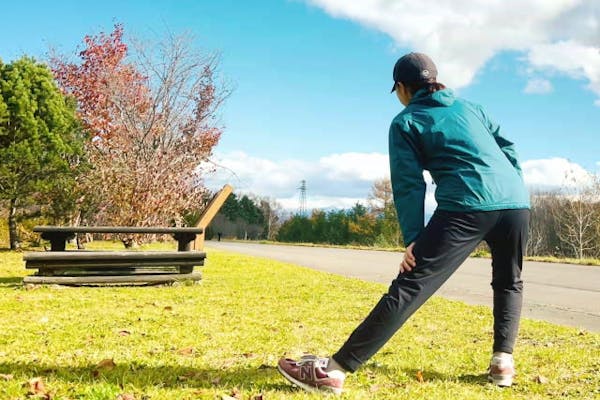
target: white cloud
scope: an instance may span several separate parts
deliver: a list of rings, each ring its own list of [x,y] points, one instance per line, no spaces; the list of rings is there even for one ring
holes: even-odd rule
[[[589,88],[600,95],[600,48],[597,47],[587,46],[572,40],[553,43],[546,43],[533,46],[529,52],[528,59],[532,66],[538,69],[548,69],[562,72],[576,79],[587,79],[589,82]]]
[[[544,94],[552,92],[553,88],[551,82],[545,79],[535,78],[529,80],[524,90],[524,93],[531,94]]]
[[[274,198],[287,210],[297,210],[300,205],[300,181],[306,180],[307,191],[306,195],[307,209],[320,208],[349,208],[358,202],[366,204],[368,195],[375,179],[389,178],[388,156],[380,153],[352,153],[334,154],[323,157],[315,162],[292,159],[278,162],[251,156],[243,152],[232,152],[216,156],[217,172],[206,176],[206,185],[211,189],[217,189],[226,183],[233,185],[237,193],[245,193]],[[591,183],[592,175],[581,166],[564,158],[551,158],[523,161],[522,166],[526,184],[533,190],[546,190],[567,189]],[[428,183],[425,202],[426,213],[431,214],[436,206],[431,178],[428,172],[424,172],[424,180]],[[600,167],[600,161],[596,164]]]
[[[545,71],[550,69],[589,81],[589,88],[600,96],[600,56],[598,39],[600,35],[600,3],[596,0],[492,0],[488,1],[454,0],[423,1],[395,0],[366,0],[358,1],[336,0],[305,0],[321,8],[334,17],[349,19],[387,34],[400,46],[428,53],[436,60],[439,70],[439,80],[455,87],[466,86],[471,82],[480,68],[493,56],[503,51],[516,51],[523,52],[534,71]]]
[[[590,184],[592,180],[591,174],[581,166],[564,158],[552,158],[548,159],[529,160],[522,163],[522,167],[525,181],[528,186],[534,190],[538,189],[543,190],[551,190],[568,188]]]
[[[332,154],[321,158],[315,162],[293,159],[276,162],[251,156],[243,152],[233,152],[216,156],[217,172],[206,177],[206,185],[213,190],[228,182],[240,191],[275,198],[288,208],[298,208],[300,182],[305,179],[307,188],[307,208],[348,208],[361,199],[364,204],[374,180],[389,177],[388,156],[378,153],[354,153]]]

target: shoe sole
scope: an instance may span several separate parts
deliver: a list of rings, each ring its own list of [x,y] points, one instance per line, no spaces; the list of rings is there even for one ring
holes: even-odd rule
[[[342,389],[325,386],[317,387],[308,385],[304,383],[297,380],[291,376],[284,370],[278,364],[277,368],[281,375],[288,380],[288,381],[304,390],[311,392],[328,392],[332,393],[336,395],[340,395],[342,393]]]
[[[488,381],[494,384],[495,385],[502,387],[508,387],[512,386],[513,378],[513,376],[507,375],[488,375]]]

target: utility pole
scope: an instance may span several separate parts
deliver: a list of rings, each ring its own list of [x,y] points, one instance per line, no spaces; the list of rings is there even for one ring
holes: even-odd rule
[[[299,214],[302,216],[306,216],[307,211],[306,206],[306,182],[305,180],[301,180],[301,184],[299,188],[300,192],[300,201]]]

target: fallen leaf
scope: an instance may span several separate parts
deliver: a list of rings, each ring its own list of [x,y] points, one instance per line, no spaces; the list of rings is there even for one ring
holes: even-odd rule
[[[111,370],[115,368],[116,366],[116,364],[113,359],[104,359],[97,364],[96,368],[99,369]]]
[[[241,398],[241,394],[239,389],[237,388],[233,388],[231,393],[230,396],[230,397],[235,399],[239,399]]]
[[[105,371],[109,371],[115,368],[117,366],[116,365],[113,359],[104,359],[97,364],[96,367],[92,373],[94,377],[98,377],[100,373],[101,372]]]
[[[29,388],[28,395],[38,397],[45,400],[49,400],[52,398],[51,394],[47,391],[41,377],[37,377],[29,380],[27,384]]]
[[[539,375],[534,378],[534,381],[539,384],[547,384],[549,381],[549,379],[543,376]]]
[[[261,394],[253,396],[252,400],[263,400],[263,396],[264,395]]]
[[[425,380],[424,379],[423,372],[419,370],[419,371],[416,372],[416,378],[418,382],[423,383],[424,383]]]
[[[133,394],[129,394],[125,393],[127,394],[119,394],[116,399],[117,400],[136,400],[135,396]]]
[[[0,374],[0,380],[10,381],[15,377],[11,374]]]
[[[127,330],[120,330],[119,332],[118,330],[118,335],[121,336],[126,336],[131,335],[131,331]]]
[[[172,311],[173,309],[173,307],[171,306],[166,306],[162,309],[165,311]]]
[[[193,347],[188,347],[184,348],[177,350],[177,353],[181,355],[193,355],[195,351]]]

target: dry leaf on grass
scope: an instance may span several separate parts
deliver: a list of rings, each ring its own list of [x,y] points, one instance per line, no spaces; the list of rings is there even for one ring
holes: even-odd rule
[[[230,394],[231,395],[223,395],[222,398],[227,400],[231,400],[232,399],[237,400],[242,398],[241,394],[238,388],[233,388]]]
[[[35,396],[42,399],[47,400],[51,400],[52,396],[46,389],[41,377],[37,377],[29,380],[26,385],[28,386],[28,396]]]
[[[92,373],[94,377],[98,377],[101,372],[109,371],[115,368],[116,364],[113,359],[104,359],[97,364],[93,372]]]
[[[166,306],[162,309],[165,311],[172,311],[173,309],[173,307],[171,306]]]
[[[126,393],[124,394],[119,394],[116,399],[117,400],[136,400],[136,399],[135,395]]]
[[[419,383],[424,383],[425,380],[424,379],[423,372],[419,370],[419,371],[416,372],[416,378]]]
[[[118,333],[119,336],[126,336],[131,335],[131,331],[123,329],[124,330],[119,330]]]
[[[9,381],[13,379],[15,377],[11,374],[0,374],[0,380]]]
[[[177,353],[181,355],[185,355],[187,356],[192,355],[196,352],[195,351],[193,347],[187,347],[185,348],[184,348],[177,350]]]
[[[539,375],[534,378],[534,381],[539,384],[547,384],[549,381],[549,379],[543,376]]]

